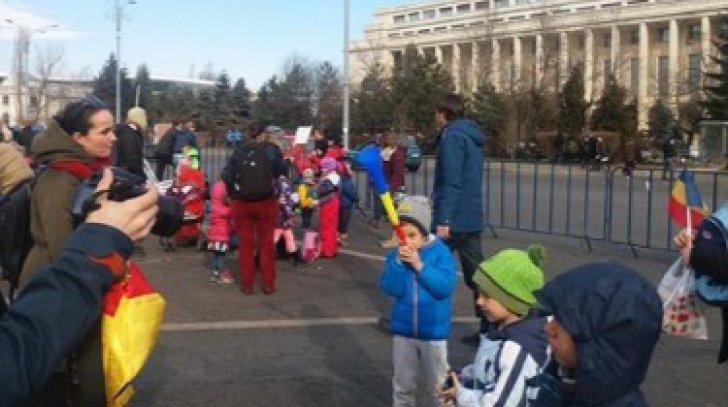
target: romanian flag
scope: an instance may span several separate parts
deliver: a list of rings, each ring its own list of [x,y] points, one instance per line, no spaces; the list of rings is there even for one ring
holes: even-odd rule
[[[703,202],[694,179],[694,175],[686,169],[683,169],[674,184],[668,202],[668,213],[671,219],[682,228],[689,227],[696,228],[700,223],[709,213],[709,209]]]
[[[131,382],[141,369],[155,344],[163,318],[165,307],[165,301],[149,284],[136,263],[130,261],[127,279],[112,287],[105,296],[103,306],[102,335],[102,353],[105,378],[107,406],[114,407],[127,405],[133,395]]]

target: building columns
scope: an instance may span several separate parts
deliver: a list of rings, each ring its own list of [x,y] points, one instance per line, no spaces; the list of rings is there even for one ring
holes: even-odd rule
[[[543,37],[541,34],[537,34],[535,40],[535,53],[536,61],[535,74],[535,78],[536,86],[540,87],[542,83],[544,74],[544,52]]]
[[[621,42],[620,35],[620,31],[619,26],[615,25],[611,27],[611,51],[610,55],[611,63],[611,69],[615,79],[617,83],[621,83],[622,73],[623,67],[621,66],[620,55],[620,48]]]
[[[703,71],[707,71],[711,69],[709,65],[710,61],[711,49],[712,44],[711,41],[712,37],[711,30],[711,24],[710,17],[704,16],[701,21],[701,49],[703,65]]]
[[[461,74],[460,70],[461,64],[461,57],[460,46],[456,43],[452,43],[452,65],[451,69],[454,82],[455,86],[455,91],[459,93],[462,89],[461,82]]]
[[[522,41],[520,37],[516,36],[517,37],[513,37],[513,72],[512,85],[517,87],[518,81],[519,83],[521,78],[522,60]]]
[[[675,102],[675,112],[677,109],[677,98],[679,93],[678,84],[678,61],[679,49],[678,51],[679,43],[679,27],[676,19],[671,19],[669,25],[669,54],[668,93],[673,99],[669,102]]]
[[[587,28],[585,31],[585,43],[584,76],[584,97],[586,101],[591,101],[593,88],[594,76],[593,74],[594,70],[594,41],[592,29]]]
[[[500,45],[499,40],[494,38],[491,43],[492,43],[491,81],[496,90],[500,91],[502,87],[500,73]]]
[[[471,42],[471,67],[470,71],[471,75],[471,88],[473,92],[477,91],[479,84],[479,74],[480,72],[479,67],[480,51],[478,42]]]
[[[647,24],[643,22],[639,24],[639,71],[638,102],[638,120],[640,124],[640,128],[645,128],[648,119],[647,115],[649,107],[646,103],[646,99],[648,95],[649,41],[649,33]]]
[[[437,45],[435,45],[434,48],[435,53],[435,57],[438,63],[438,64],[443,65],[443,54],[441,46]]]
[[[559,35],[559,89],[565,84],[568,79],[569,71],[569,57],[568,46],[569,48],[568,39],[568,32],[561,32]]]

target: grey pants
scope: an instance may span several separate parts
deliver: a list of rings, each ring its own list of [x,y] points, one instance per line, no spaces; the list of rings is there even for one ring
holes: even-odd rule
[[[440,405],[436,391],[438,387],[444,383],[449,368],[447,360],[447,340],[428,341],[403,337],[395,335],[393,339],[393,364],[394,368],[393,387],[393,407],[414,407],[418,399],[424,401],[424,406],[436,407]],[[418,381],[423,387],[418,389]]]

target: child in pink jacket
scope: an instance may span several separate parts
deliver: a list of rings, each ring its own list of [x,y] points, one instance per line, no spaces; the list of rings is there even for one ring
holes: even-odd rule
[[[223,181],[219,180],[213,186],[211,192],[211,205],[212,207],[209,219],[208,232],[208,243],[207,247],[208,251],[212,252],[212,266],[210,282],[216,282],[224,284],[230,284],[234,282],[230,272],[225,266],[225,262],[226,254],[229,248],[229,242],[231,230],[231,210],[227,195],[226,187]]]

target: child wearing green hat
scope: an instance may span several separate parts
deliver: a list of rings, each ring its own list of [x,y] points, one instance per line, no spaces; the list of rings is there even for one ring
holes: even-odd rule
[[[544,276],[541,268],[545,255],[544,247],[532,244],[527,250],[506,249],[481,263],[473,278],[479,290],[479,296],[476,302],[488,320],[498,327],[481,335],[480,344],[473,363],[463,369],[459,375],[452,370],[447,384],[438,393],[445,402],[455,402],[459,406],[523,406],[535,399],[539,390],[536,378],[548,359],[548,339],[544,329],[548,319],[535,309],[537,302],[533,293],[544,285]]]

